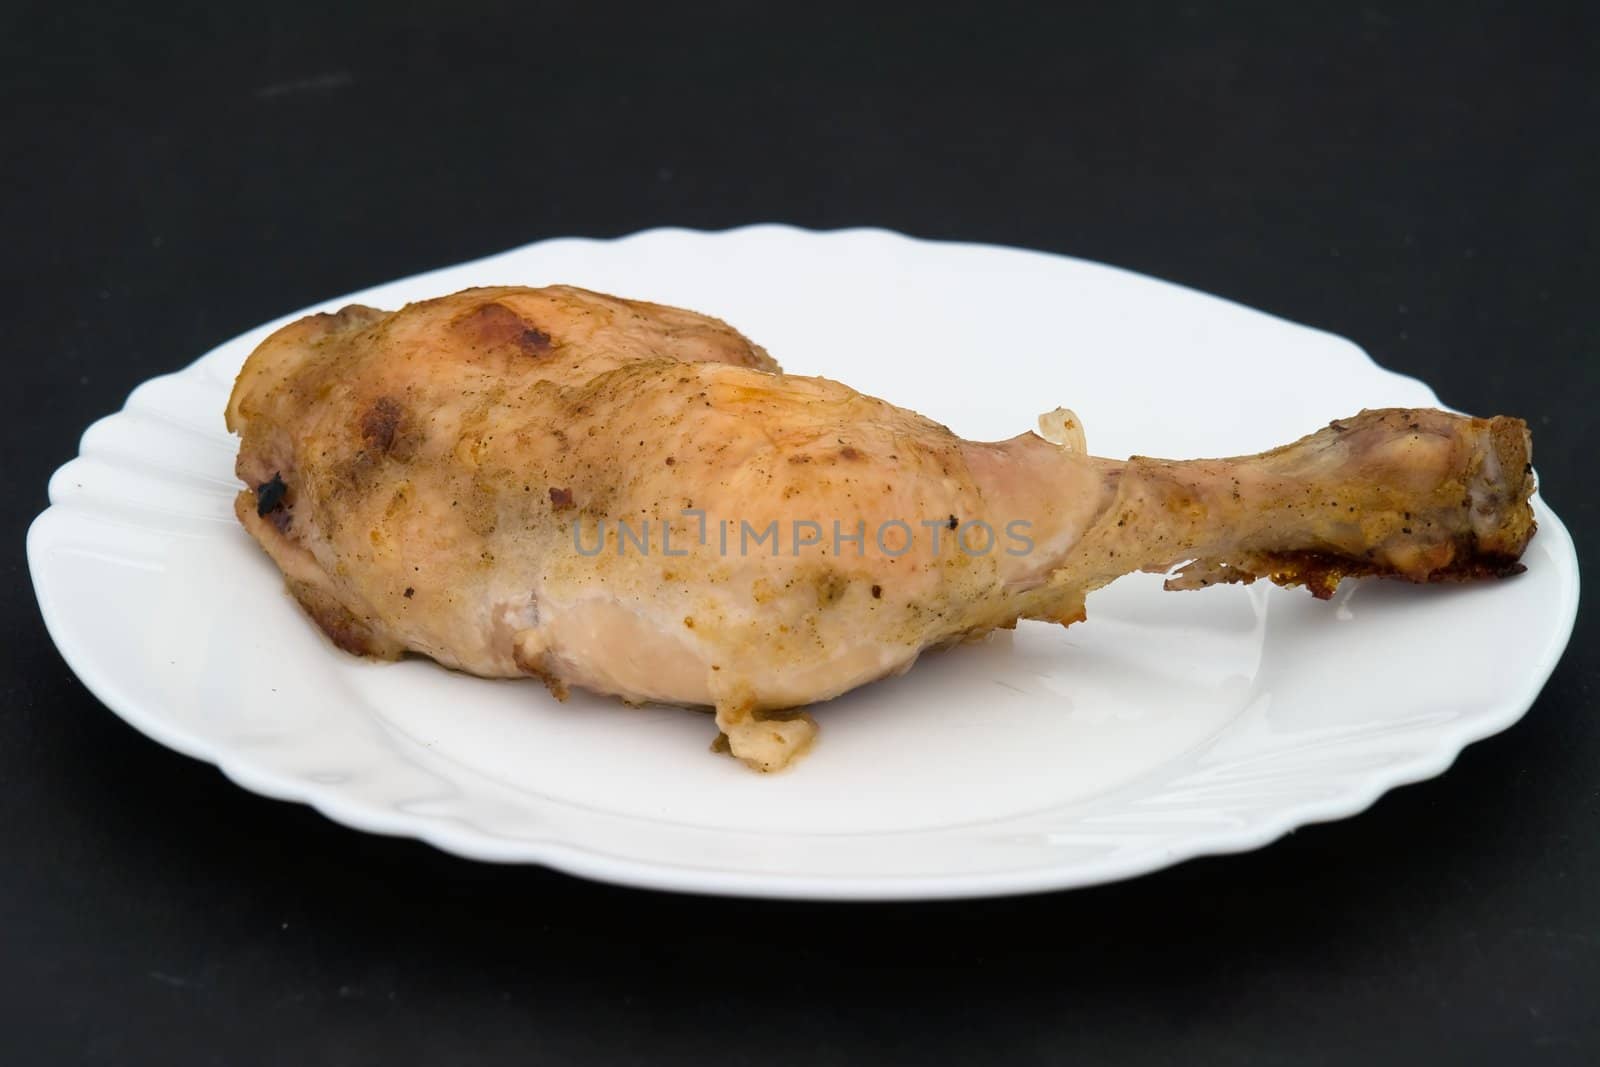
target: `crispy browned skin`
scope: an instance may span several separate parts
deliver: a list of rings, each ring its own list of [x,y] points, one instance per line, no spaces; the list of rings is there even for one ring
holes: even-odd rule
[[[1328,597],[1341,576],[1388,575],[1420,582],[1509,574],[1533,531],[1528,432],[1516,418],[1474,419],[1428,409],[1368,411],[1263,455],[1219,460],[1107,460],[1088,456],[1070,412],[1047,416],[1051,441],[1030,432],[1000,443],[965,442],[931,421],[828,380],[782,374],[767,354],[721,322],[689,312],[562,287],[473,289],[389,313],[359,306],[306,318],[272,335],[245,363],[227,410],[229,428],[240,434],[238,516],[282,569],[293,593],[340,648],[389,659],[410,650],[482,676],[540,675],[559,696],[572,684],[630,699],[714,706],[729,748],[755,767],[777,768],[808,743],[815,729],[805,717],[782,713],[910,667],[921,650],[1033,618],[1069,623],[1082,618],[1085,594],[1124,573],[1186,565],[1167,584],[1176,589],[1265,577]],[[900,519],[915,536],[832,551],[831,541],[740,554],[718,545],[719,523],[788,527],[796,518],[872,531]],[[954,530],[981,519],[998,531],[1025,522],[1032,552],[955,551]],[[618,519],[655,530],[653,552],[630,551],[616,536]]]

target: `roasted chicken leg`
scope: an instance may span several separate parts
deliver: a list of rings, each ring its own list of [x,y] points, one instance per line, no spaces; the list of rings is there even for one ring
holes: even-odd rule
[[[765,352],[723,323],[691,312],[560,287],[474,289],[389,312],[358,306],[305,318],[271,335],[246,361],[227,408],[227,426],[240,435],[238,517],[285,574],[290,591],[339,648],[384,659],[412,651],[479,676],[537,675],[560,697],[570,684],[631,700],[713,707],[725,747],[757,769],[777,769],[809,743],[816,728],[798,709],[910,667],[922,650],[1028,620],[1082,621],[1086,593],[1131,570],[1170,571],[1169,589],[1266,578],[1328,597],[1342,576],[1387,575],[1418,582],[1509,575],[1533,531],[1529,434],[1517,418],[1472,419],[1429,409],[1366,411],[1260,456],[1210,460],[1105,459],[1089,456],[1075,417],[1061,409],[1042,417],[1040,431],[993,443],[966,442],[932,421],[829,380],[784,374]]]

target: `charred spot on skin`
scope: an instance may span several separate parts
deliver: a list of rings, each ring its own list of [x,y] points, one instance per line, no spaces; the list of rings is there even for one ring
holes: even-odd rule
[[[947,525],[950,530],[955,530],[959,527],[959,522],[956,515],[953,514],[948,517]]]
[[[1389,562],[1377,559],[1370,548],[1363,559],[1314,550],[1264,554],[1254,561],[1233,566],[1222,580],[1248,584],[1258,576],[1283,586],[1303,585],[1318,600],[1330,600],[1343,578],[1380,577],[1398,579],[1420,584],[1467,581],[1512,577],[1527,570],[1515,555],[1498,551],[1480,551],[1474,536],[1469,534],[1455,541],[1438,545],[1438,558],[1422,568],[1402,571]]]
[[[411,599],[415,593],[414,587],[407,586],[404,590],[403,597],[407,599]]]
[[[524,354],[537,357],[549,353],[554,346],[550,335],[509,308],[499,303],[487,303],[455,320],[454,327],[467,334],[482,347],[514,346]]]
[[[874,599],[881,599],[882,595],[882,586],[875,584],[871,586],[871,594]]]
[[[264,517],[282,508],[287,489],[286,485],[281,478],[281,472],[275,472],[270,480],[261,484],[256,487],[258,517]]]
[[[569,509],[573,507],[573,496],[570,489],[552,487],[547,491],[554,510],[560,511]]]
[[[378,456],[386,455],[394,446],[404,412],[396,400],[389,397],[379,397],[362,416],[361,433],[369,451]]]

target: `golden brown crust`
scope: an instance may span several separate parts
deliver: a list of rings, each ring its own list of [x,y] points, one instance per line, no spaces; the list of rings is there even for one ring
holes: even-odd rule
[[[1249,584],[1262,577],[1284,587],[1304,586],[1316,599],[1330,599],[1344,578],[1385,577],[1420,583],[1458,582],[1510,577],[1527,570],[1517,556],[1479,550],[1471,534],[1433,548],[1425,566],[1408,572],[1370,558],[1344,555],[1312,549],[1246,555],[1223,560],[1207,560],[1204,568],[1187,567],[1178,573],[1184,577],[1168,582],[1169,589],[1190,589],[1228,583]]]
[[[1536,529],[1530,499],[1534,489],[1528,432],[1521,420],[1507,417],[1472,419],[1430,409],[1386,409],[1365,412],[1261,457],[1270,480],[1256,486],[1230,552],[1211,554],[1202,550],[1168,582],[1168,588],[1187,589],[1264,577],[1283,586],[1303,585],[1320,599],[1329,598],[1344,577],[1385,576],[1423,584],[1506,577],[1524,570],[1518,560]],[[1191,498],[1187,490],[1177,487],[1164,499]]]

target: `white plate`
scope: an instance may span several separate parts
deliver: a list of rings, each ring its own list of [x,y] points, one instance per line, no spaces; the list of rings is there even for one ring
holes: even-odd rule
[[[231,516],[233,442],[221,425],[225,396],[244,357],[293,314],[227,343],[180,372],[150,381],[84,435],[80,456],[57,471],[27,547],[46,624],[67,661],[98,698],[145,733],[265,795],[305,802],[353,828],[416,837],[470,858],[540,863],[609,882],[726,894],[854,899],[974,896],[1078,886],[1136,875],[1195,855],[1255,848],[1302,824],[1356,813],[1394,785],[1439,774],[1467,743],[1508,727],[1528,709],[1568,640],[1577,607],[1577,562],[1568,532],[1542,502],[1523,577],[1465,588],[1346,583],[1332,604],[1264,585],[1163,594],[1158,577],[1130,577],[1089,599],[1089,622],[1068,629],[1027,623],[988,642],[929,656],[908,674],[813,709],[824,731],[818,748],[789,773],[764,777],[708,753],[710,721],[681,709],[632,709],[579,693],[560,705],[538,683],[491,682],[451,673],[422,660],[375,666],[334,650],[285,595],[277,572]],[[554,240],[341,298],[385,307],[478,284],[565,282],[707,311],[732,322],[797,373],[827,375],[931,416],[970,438],[1008,438],[1058,404],[1076,409],[1098,454],[1228,455],[1283,443],[1366,406],[1438,404],[1426,385],[1381,369],[1348,341],[1179,287],[1097,264],[1016,249],[919,241],[876,229],[818,233],[767,225],[720,233],[656,230],[614,241]]]

